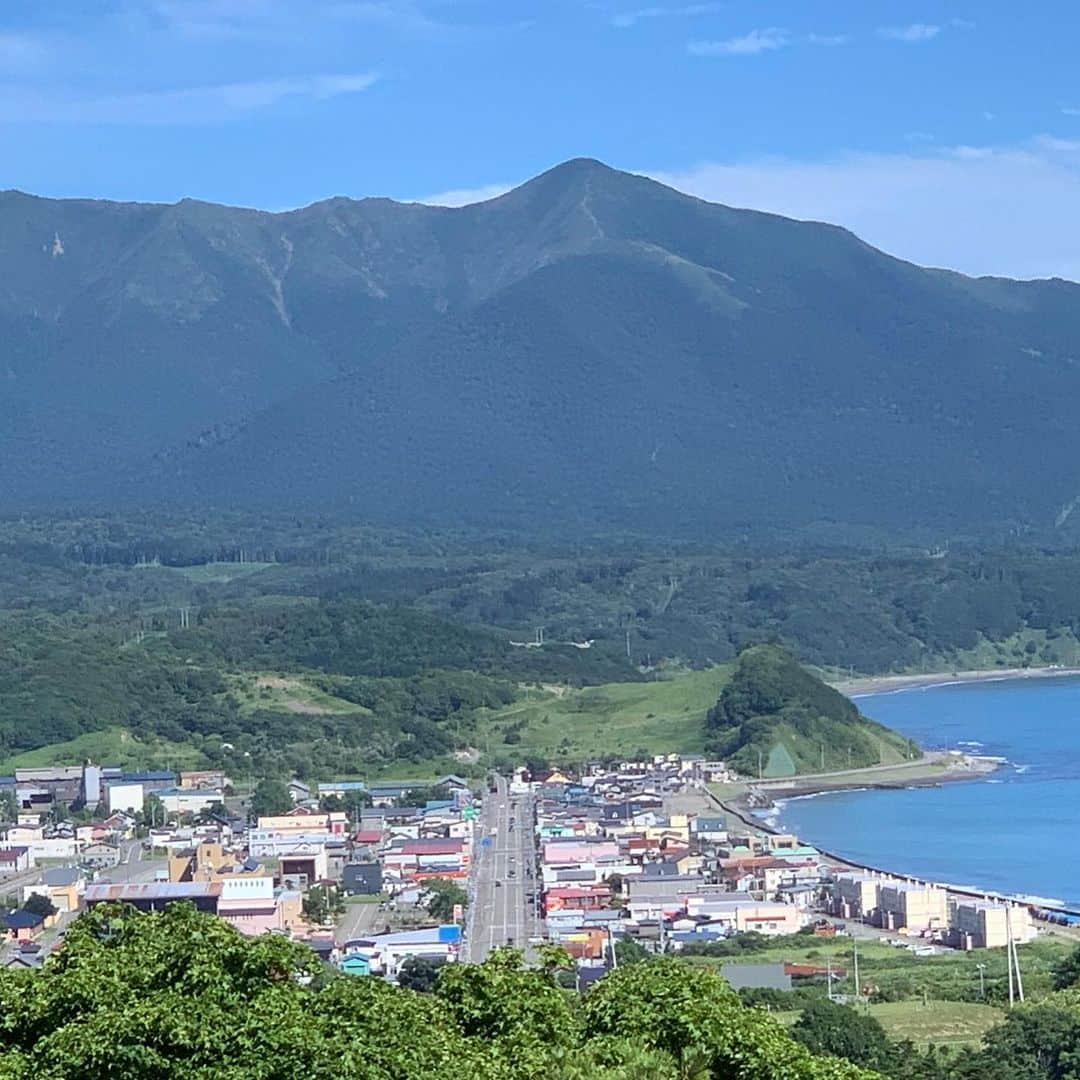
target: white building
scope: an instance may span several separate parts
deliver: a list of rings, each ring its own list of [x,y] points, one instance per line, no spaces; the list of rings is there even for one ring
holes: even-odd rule
[[[110,813],[120,811],[134,813],[143,811],[145,795],[143,785],[139,783],[111,784],[107,789],[108,808]]]

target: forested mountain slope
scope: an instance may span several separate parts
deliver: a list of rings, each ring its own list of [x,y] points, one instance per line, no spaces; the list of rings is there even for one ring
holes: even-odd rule
[[[344,504],[368,520],[561,526],[624,526],[685,535],[812,526],[898,530],[915,535],[1069,535],[1072,500],[1080,493],[1080,432],[1072,414],[1080,393],[1080,287],[1063,281],[1016,282],[925,270],[882,254],[842,229],[709,204],[593,161],[566,163],[496,200],[460,209],[339,198],[277,215],[186,201],[170,206],[44,200],[11,191],[0,196],[0,488],[9,506],[65,499],[106,502],[172,499],[267,506]]]

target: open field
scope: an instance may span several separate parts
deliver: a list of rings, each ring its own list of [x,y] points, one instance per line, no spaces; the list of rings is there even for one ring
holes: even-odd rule
[[[240,703],[241,711],[249,713],[260,709],[310,715],[359,713],[368,711],[359,705],[331,695],[303,676],[264,672],[236,674],[229,677],[231,691]]]
[[[608,684],[577,690],[557,687],[529,691],[531,697],[486,715],[484,722],[490,729],[490,753],[502,752],[519,759],[531,754],[578,759],[605,754],[629,755],[639,748],[652,752],[701,752],[705,712],[714,704],[729,674],[729,667],[721,666],[701,671],[682,672],[654,682]]]
[[[224,584],[236,579],[257,573],[276,564],[264,562],[214,562],[205,564],[183,567],[169,567],[177,572],[182,574],[194,584]]]
[[[90,732],[73,739],[17,754],[0,761],[0,773],[10,774],[15,768],[43,767],[53,765],[76,765],[88,760],[129,769],[172,767],[177,768],[198,768],[204,764],[201,753],[195,747],[162,739],[147,742],[137,739],[128,731],[119,727],[111,727],[98,732]]]
[[[868,1007],[869,1014],[881,1023],[890,1037],[899,1041],[909,1040],[924,1049],[931,1044],[939,1046],[977,1046],[986,1032],[1003,1018],[1002,1010],[993,1006],[972,1002],[950,1002],[932,1001],[925,1005],[919,1000],[873,1004]]]
[[[949,951],[933,956],[919,957],[907,949],[860,939],[858,945],[861,987],[889,1000],[889,1004],[928,1000],[932,1005],[943,1002],[979,1003],[979,964],[985,964],[986,1000],[994,1005],[1007,1001],[1007,970],[1004,950]],[[830,958],[835,968],[844,968],[844,976],[834,979],[834,989],[839,993],[853,993],[853,943],[851,937],[819,938],[800,935],[779,940],[760,951],[748,952],[735,957],[686,957],[686,963],[707,965],[793,961],[823,963]],[[1017,947],[1027,1000],[1036,1000],[1051,992],[1051,969],[1075,947],[1073,942],[1056,935],[1046,935],[1027,945]]]

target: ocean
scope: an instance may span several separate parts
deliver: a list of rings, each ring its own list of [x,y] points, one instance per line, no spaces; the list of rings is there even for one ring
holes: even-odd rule
[[[939,787],[841,792],[788,800],[780,806],[779,822],[808,842],[856,861],[940,882],[1056,899],[1080,908],[1080,676],[1062,676],[947,685],[860,696],[856,700],[864,714],[899,731],[931,749],[951,748],[1006,758],[1009,763],[983,781],[944,784]]]

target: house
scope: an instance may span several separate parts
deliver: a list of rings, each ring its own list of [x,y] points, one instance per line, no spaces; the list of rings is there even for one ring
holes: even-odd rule
[[[41,882],[25,886],[21,892],[24,905],[31,895],[37,894],[46,896],[60,912],[75,912],[80,906],[82,893],[86,885],[86,880],[82,871],[76,867],[53,867],[43,873]]]
[[[145,792],[142,783],[118,784],[108,785],[106,792],[107,805],[110,812],[124,811],[132,813],[143,811],[145,802]]]
[[[347,864],[343,869],[341,885],[344,891],[351,895],[377,895],[381,893],[383,884],[382,878],[383,872],[382,866],[376,862]]]
[[[221,789],[172,787],[160,789],[157,793],[166,811],[171,814],[197,814],[217,803],[223,803],[223,794]]]
[[[45,920],[43,916],[27,910],[23,908],[6,914],[4,918],[9,940],[29,941],[43,930]]]
[[[397,781],[385,781],[370,785],[368,790],[374,807],[388,807],[405,797],[411,792],[425,790],[435,785],[435,781],[428,779],[408,779]]]
[[[360,850],[367,849],[373,851],[379,847],[383,838],[383,829],[363,828],[354,833],[352,839],[355,850]]]
[[[28,953],[21,950],[10,954],[3,960],[2,965],[5,969],[22,970],[35,970],[41,967],[42,959],[40,952]]]
[[[281,882],[291,887],[307,888],[329,877],[329,864],[326,845],[314,845],[308,851],[296,850],[279,856],[279,873]]]
[[[80,855],[82,862],[89,866],[97,868],[106,868],[118,865],[120,861],[120,848],[116,845],[102,841],[86,845]]]
[[[699,842],[705,841],[713,843],[726,843],[728,838],[727,822],[723,816],[699,816],[694,820],[692,831]]]
[[[361,975],[366,976],[371,974],[371,966],[370,959],[357,951],[344,957],[338,966],[340,971],[344,974],[351,975]]]
[[[457,960],[461,938],[461,928],[455,925],[445,925],[437,927],[375,935],[366,938],[347,941],[343,947],[345,958],[358,954],[368,960],[372,972],[394,977],[401,963],[409,956],[427,956],[447,961]]]
[[[1036,937],[1037,931],[1031,920],[1029,909],[1023,905],[1014,905],[1010,907],[1003,903],[988,900],[958,899],[950,908],[949,943],[964,948],[999,948],[1006,947],[1011,932],[1013,940],[1019,944],[1028,943]]]
[[[295,803],[302,803],[312,799],[312,789],[309,785],[298,779],[294,778],[287,783],[287,790]]]
[[[274,833],[280,836],[291,834],[324,832],[331,835],[344,837],[348,828],[347,814],[343,811],[325,812],[301,806],[297,806],[285,814],[270,816],[260,816],[257,820],[257,827],[261,832]]]
[[[774,963],[725,963],[721,965],[721,974],[733,989],[774,989],[787,991],[792,989],[792,978],[781,961]]]
[[[926,929],[944,929],[948,923],[948,908],[946,892],[934,885],[911,882],[883,882],[878,885],[878,909],[874,920],[885,929],[907,928],[920,931]]]
[[[441,788],[445,788],[452,792],[456,791],[467,792],[470,790],[468,780],[454,774],[448,774],[437,779],[434,786]]]
[[[179,787],[183,789],[200,789],[221,790],[231,785],[231,779],[221,770],[201,770],[197,771],[182,771],[179,775]]]
[[[339,780],[328,782],[320,782],[317,789],[320,798],[330,796],[345,797],[350,794],[362,794],[366,789],[365,782],[360,780]]]
[[[158,882],[88,885],[85,890],[84,898],[88,908],[104,903],[120,902],[130,904],[140,911],[149,912],[165,910],[173,902],[191,902],[198,910],[216,914],[222,893],[223,882],[190,882],[184,883]]]
[[[14,846],[0,849],[0,875],[14,874],[25,871],[31,867],[29,848],[25,846]]]
[[[269,931],[286,929],[285,918],[285,909],[274,887],[273,879],[267,876],[225,877],[220,883],[221,891],[216,914],[246,935],[258,935]]]

